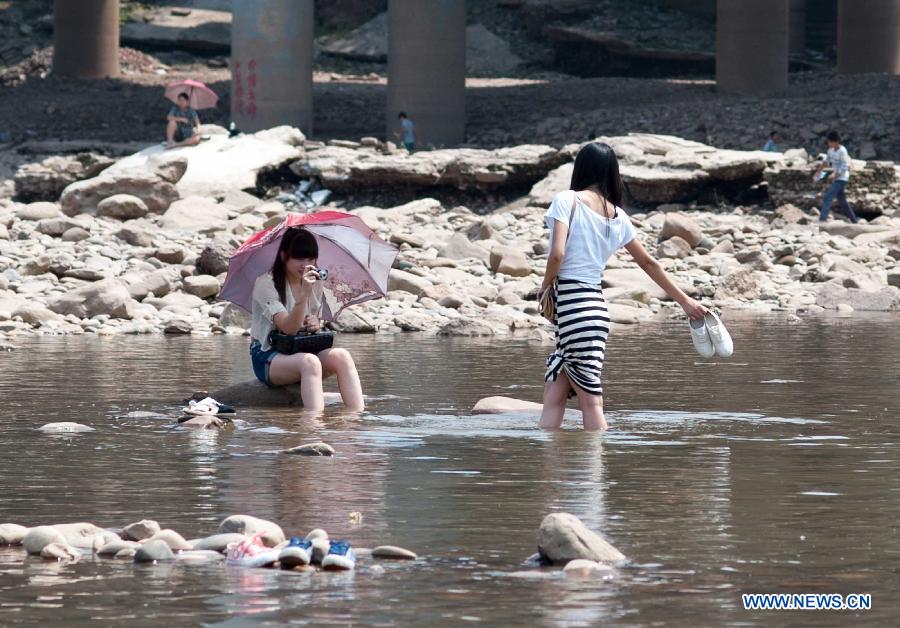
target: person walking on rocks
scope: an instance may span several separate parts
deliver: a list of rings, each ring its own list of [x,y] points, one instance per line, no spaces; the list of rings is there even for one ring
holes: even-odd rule
[[[605,143],[591,142],[582,147],[576,157],[569,190],[556,195],[544,217],[550,232],[550,249],[540,295],[555,300],[555,351],[548,356],[540,428],[555,429],[561,427],[567,399],[577,395],[585,430],[605,430],[608,426],[604,416],[601,377],[610,319],[601,287],[602,273],[608,260],[619,248],[624,247],[643,270],[693,319],[702,319],[708,310],[677,287],[660,265],[637,240],[634,227],[622,207],[624,189],[616,156],[611,147]]]
[[[825,194],[818,222],[823,223],[827,220],[833,201],[837,198],[840,206],[852,223],[857,223],[858,219],[846,198],[845,189],[850,177],[850,158],[847,150],[841,143],[841,137],[837,131],[830,131],[826,137],[828,147],[826,160],[818,168],[814,176],[814,181],[818,181],[821,174],[826,165],[831,167],[830,184]]]
[[[271,387],[300,383],[302,403],[305,410],[321,411],[324,407],[323,379],[336,374],[341,396],[347,409],[359,412],[365,408],[359,376],[352,355],[344,348],[331,348],[315,353],[282,354],[270,347],[269,336],[274,327],[286,334],[294,335],[302,331],[317,332],[321,325],[317,313],[323,298],[323,289],[315,266],[318,256],[318,244],[314,235],[305,228],[292,227],[284,234],[271,271],[258,277],[253,287],[250,354],[254,373],[261,382]]]
[[[170,109],[167,116],[167,148],[200,144],[200,123],[199,116],[195,110],[189,106],[190,101],[187,93],[181,92],[177,98],[177,105],[173,105]]]
[[[407,116],[405,112],[401,112],[397,115],[400,121],[401,128],[400,132],[394,134],[399,138],[402,136],[402,141],[408,152],[412,153],[415,145],[415,139],[414,124]]]

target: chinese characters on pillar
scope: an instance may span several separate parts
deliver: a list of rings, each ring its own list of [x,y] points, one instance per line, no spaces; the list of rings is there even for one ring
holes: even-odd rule
[[[257,64],[255,59],[250,59],[246,64],[246,90],[244,81],[243,68],[243,63],[239,60],[235,60],[234,65],[234,78],[235,86],[234,90],[235,108],[238,114],[255,118],[257,112],[256,101],[256,91],[257,79],[256,70]]]

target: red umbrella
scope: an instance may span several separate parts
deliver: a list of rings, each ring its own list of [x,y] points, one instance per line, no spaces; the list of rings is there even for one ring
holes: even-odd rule
[[[252,291],[257,278],[271,269],[284,234],[288,228],[302,226],[313,234],[319,246],[318,266],[329,271],[324,283],[324,320],[333,320],[345,306],[383,297],[387,290],[388,276],[399,249],[383,240],[357,216],[339,211],[326,210],[307,214],[291,213],[278,225],[252,235],[230,258],[228,271],[220,296],[250,311],[252,307]]]
[[[190,107],[196,110],[211,108],[216,106],[219,97],[208,87],[204,83],[190,79],[180,81],[175,82],[168,85],[165,91],[165,97],[177,104],[177,99],[179,94],[184,93],[188,94]]]

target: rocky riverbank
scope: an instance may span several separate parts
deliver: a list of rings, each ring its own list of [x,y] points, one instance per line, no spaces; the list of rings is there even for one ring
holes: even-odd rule
[[[547,234],[542,217],[552,193],[565,189],[576,147],[520,146],[495,150],[461,149],[408,154],[370,137],[358,142],[311,142],[295,129],[279,128],[233,139],[216,127],[207,128],[212,138],[197,148],[163,151],[159,145],[118,161],[76,157],[20,168],[16,183],[20,197],[39,201],[0,201],[0,338],[29,334],[247,333],[247,315],[234,306],[216,301],[231,253],[249,234],[282,219],[289,207],[284,195],[302,177],[315,177],[335,190],[329,205],[357,214],[402,252],[391,274],[388,298],[347,309],[335,324],[343,331],[391,333],[411,331],[448,335],[521,334],[540,341],[550,340],[550,329],[537,314],[535,297],[546,262]],[[837,217],[821,227],[813,225],[820,188],[810,182],[815,163],[803,151],[775,154],[723,150],[667,136],[633,135],[605,138],[617,149],[634,203],[630,212],[643,244],[657,256],[687,292],[720,309],[810,315],[826,311],[900,310],[900,187],[895,166],[889,162],[856,162],[851,198],[870,220],[854,226]],[[680,311],[622,251],[611,260],[603,279],[614,323],[631,324],[680,315]],[[462,190],[475,200],[464,207],[447,201]]]

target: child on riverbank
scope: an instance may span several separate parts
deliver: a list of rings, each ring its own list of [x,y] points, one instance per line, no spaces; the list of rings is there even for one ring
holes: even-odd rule
[[[850,178],[850,158],[847,150],[841,143],[841,138],[838,132],[833,130],[826,136],[828,148],[826,159],[819,167],[814,176],[814,181],[818,181],[826,165],[831,167],[832,173],[830,177],[831,182],[825,194],[819,216],[818,223],[822,223],[827,220],[833,201],[837,198],[840,206],[852,223],[858,223],[858,219],[848,202],[845,195],[845,188]]]

